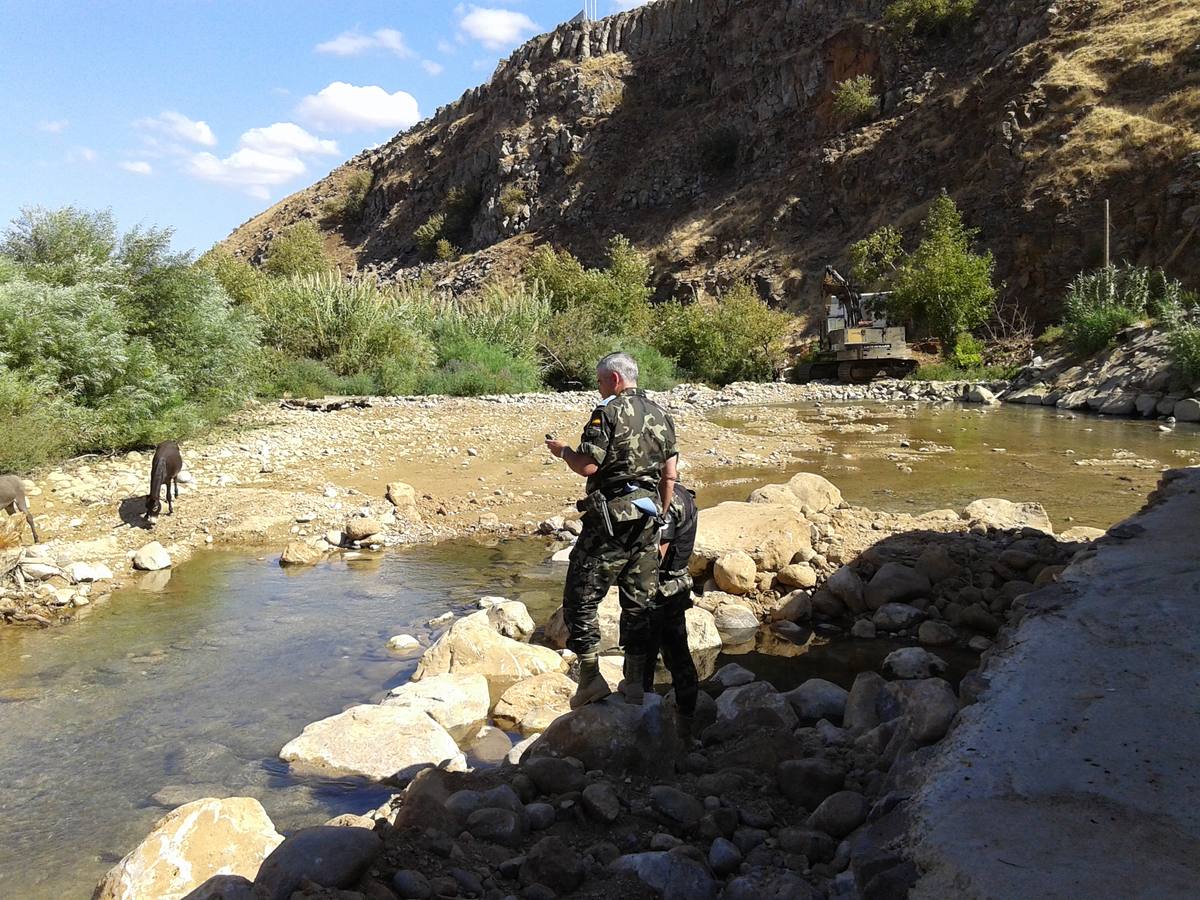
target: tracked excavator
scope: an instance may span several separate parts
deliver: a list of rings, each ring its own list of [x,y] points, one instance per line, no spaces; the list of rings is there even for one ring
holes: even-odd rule
[[[808,368],[807,375],[808,380],[835,379],[844,382],[861,383],[884,377],[902,378],[914,371],[918,364],[907,347],[905,327],[888,324],[884,305],[889,293],[859,293],[833,266],[826,266],[821,292],[826,300],[826,316],[821,325],[818,353]]]

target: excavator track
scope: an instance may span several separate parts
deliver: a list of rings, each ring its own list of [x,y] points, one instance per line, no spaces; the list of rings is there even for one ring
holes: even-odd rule
[[[918,366],[917,360],[907,359],[885,359],[883,360],[867,360],[842,362],[838,364],[837,380],[848,383],[866,383],[879,378],[903,378],[915,371]]]

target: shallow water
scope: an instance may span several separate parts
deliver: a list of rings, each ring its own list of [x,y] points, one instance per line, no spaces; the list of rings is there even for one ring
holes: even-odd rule
[[[1054,409],[1009,404],[986,408],[954,404],[936,408],[908,405],[891,414],[876,407],[868,417],[854,420],[856,425],[886,426],[886,431],[841,433],[827,426],[818,433],[831,444],[831,452],[810,452],[783,471],[755,468],[724,470],[698,493],[703,504],[745,499],[756,485],[804,470],[819,473],[836,483],[848,502],[873,509],[918,513],[938,508],[961,509],[976,498],[993,497],[1042,503],[1058,531],[1076,525],[1107,527],[1137,511],[1165,468],[1200,463],[1200,427],[1180,424],[1169,433],[1160,432],[1158,422],[1070,413]],[[732,411],[714,419],[751,435],[765,427]],[[798,421],[813,422],[820,411],[810,404],[784,410]],[[952,452],[921,452],[920,447],[952,448]],[[1135,466],[1122,456],[1144,461],[1149,468]],[[1077,464],[1087,460],[1104,460],[1103,466]]]
[[[0,898],[85,898],[109,866],[140,841],[165,810],[202,795],[255,795],[283,831],[346,811],[361,812],[379,804],[390,791],[350,780],[295,778],[275,755],[309,722],[375,699],[410,676],[417,657],[397,657],[384,649],[388,636],[407,631],[428,642],[427,620],[447,610],[466,611],[481,595],[496,594],[525,601],[536,621],[544,621],[558,604],[565,567],[548,565],[541,541],[509,541],[490,546],[460,541],[287,572],[271,557],[209,551],[178,568],[161,591],[124,590],[75,625],[44,631],[0,629]],[[1073,465],[1079,459],[1110,456],[1119,447],[1160,465],[1182,465],[1200,451],[1200,432],[1193,428],[1160,435],[1153,423],[1089,417],[1058,418],[1053,411],[1007,407],[979,412],[952,407],[920,410],[914,417],[878,414],[863,422],[889,426],[878,434],[823,432],[834,452],[809,454],[791,470],[818,471],[833,479],[852,503],[903,511],[958,507],[982,495],[1039,500],[1061,528],[1069,524],[1108,525],[1136,510],[1159,473],[1130,467],[1107,470]],[[894,644],[816,639],[800,648],[767,635],[740,655],[726,656],[786,689],[816,675],[848,686],[859,670],[876,667]],[[749,469],[727,474],[701,491],[702,504],[744,498],[759,484],[783,480],[780,470]],[[916,455],[912,474],[900,473],[894,460],[868,458],[864,445],[911,455],[928,443],[955,447],[957,452]],[[955,679],[972,664],[968,654],[948,658]],[[790,413],[809,420],[816,411],[810,406]]]

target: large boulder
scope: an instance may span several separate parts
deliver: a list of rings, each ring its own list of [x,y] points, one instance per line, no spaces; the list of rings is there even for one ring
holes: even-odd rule
[[[824,513],[841,505],[843,499],[840,490],[833,484],[822,476],[812,473],[797,473],[787,483],[787,488],[796,498],[799,506],[808,508],[814,513]]]
[[[846,606],[853,613],[857,614],[865,611],[865,585],[858,573],[848,565],[843,565],[830,576],[826,583],[825,588]]]
[[[822,678],[810,678],[794,689],[784,694],[800,719],[814,721],[822,718],[837,722],[842,720],[845,710],[849,691]]]
[[[891,652],[884,660],[882,667],[883,674],[888,677],[902,680],[923,679],[942,674],[947,668],[946,661],[920,647],[904,647]]]
[[[987,498],[974,501],[963,510],[962,517],[973,525],[980,525],[999,530],[1015,530],[1027,527],[1053,535],[1053,528],[1048,515],[1041,504],[1033,502],[1016,503],[1002,498]]]
[[[524,679],[548,672],[565,672],[567,664],[560,655],[550,648],[523,643],[503,636],[492,628],[484,611],[456,621],[423,655],[413,676],[414,681],[448,673],[478,673],[487,678],[491,700],[496,701],[511,686]]]
[[[286,744],[279,753],[282,760],[315,769],[362,776],[377,780],[405,780],[425,767],[461,758],[457,743],[445,729],[424,712],[404,707],[377,705],[359,705],[342,713],[307,725],[301,735]]]
[[[296,540],[288,543],[280,554],[280,566],[302,566],[313,565],[320,562],[324,557],[324,551],[318,547],[304,541]]]
[[[487,719],[490,703],[488,680],[478,673],[447,673],[402,685],[392,690],[383,702],[385,706],[407,708],[426,713],[460,743],[474,735]]]
[[[902,603],[887,603],[878,608],[874,614],[871,621],[879,629],[885,631],[899,631],[917,624],[926,618],[925,612],[913,606]]]
[[[897,682],[888,686],[887,690],[899,699],[901,708],[909,723],[909,737],[918,744],[927,744],[940,740],[948,731],[959,709],[959,701],[949,683],[940,678],[929,678],[924,680]]]
[[[180,806],[158,821],[147,838],[109,871],[92,896],[97,900],[139,900],[152,897],[173,900],[184,897],[214,876],[231,874],[253,879],[264,861],[283,840],[258,800],[236,797],[225,799],[205,798]]]
[[[569,701],[578,686],[573,680],[561,672],[547,672],[519,682],[504,692],[492,711],[496,725],[508,731],[516,731],[526,736],[545,730],[547,717],[550,721],[570,711]]]
[[[758,681],[724,691],[717,700],[717,724],[730,730],[745,726],[761,725],[776,728],[794,728],[798,723],[797,716],[786,696],[780,693],[770,684],[764,681]]]
[[[818,580],[817,573],[808,563],[793,563],[781,568],[777,574],[777,581],[785,587],[805,589],[815,587]]]
[[[647,694],[642,706],[629,705],[616,696],[582,707],[556,719],[528,750],[526,759],[545,757],[571,757],[581,760],[587,770],[601,770],[611,776],[634,774],[657,778],[673,775],[678,745],[674,714],[657,694]]]
[[[306,880],[327,888],[347,888],[353,886],[382,849],[382,841],[372,830],[356,827],[318,826],[303,829],[293,834],[280,844],[262,864],[254,881],[256,895],[263,900],[289,900]]]
[[[759,570],[776,571],[790,563],[797,552],[811,549],[810,526],[797,507],[791,504],[743,503],[729,501],[705,510],[699,520],[693,560],[714,561],[723,554],[740,550],[749,555]]]
[[[352,541],[366,541],[383,531],[384,527],[381,522],[373,518],[364,516],[356,516],[349,519],[343,529],[343,533]]]
[[[884,605],[928,596],[931,586],[929,578],[911,567],[895,562],[889,562],[881,566],[866,586],[865,595],[866,607],[871,611],[877,610]]]
[[[716,627],[721,633],[737,633],[745,631],[754,631],[759,627],[760,623],[758,616],[749,608],[739,603],[722,603],[713,614]]]
[[[739,550],[724,554],[716,559],[713,571],[713,577],[718,587],[723,591],[737,595],[747,594],[754,590],[756,583],[756,566],[749,554]]]

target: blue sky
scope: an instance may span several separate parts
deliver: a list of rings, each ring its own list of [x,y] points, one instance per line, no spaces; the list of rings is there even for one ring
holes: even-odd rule
[[[382,2],[185,0],[0,0],[0,123],[0,223],[6,224],[25,206],[112,208],[122,228],[142,224],[174,227],[178,248],[203,250],[273,202],[314,181],[362,149],[384,141],[474,85],[487,80],[499,60],[533,34],[549,30],[582,9],[583,0],[482,0],[477,4],[426,0]],[[637,5],[641,0],[597,0],[601,15]]]

